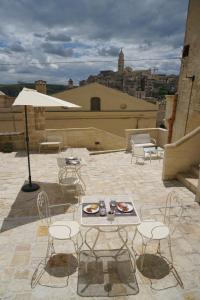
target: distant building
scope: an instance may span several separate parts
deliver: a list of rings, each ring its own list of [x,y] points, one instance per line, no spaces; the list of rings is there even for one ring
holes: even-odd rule
[[[80,106],[80,108],[75,110],[60,108],[52,109],[54,108],[46,108],[46,122],[49,128],[64,128],[68,127],[75,128],[84,128],[93,127],[105,130],[106,131],[111,132],[120,136],[124,136],[124,130],[128,128],[151,128],[156,126],[156,118],[159,106],[137,98],[95,82],[73,89],[67,90],[54,94],[53,96],[63,100],[70,101]],[[58,112],[62,112],[59,117],[59,122],[57,119]]]
[[[156,74],[151,72],[151,69],[143,70],[133,70],[130,66],[125,67],[124,61],[124,54],[121,48],[118,59],[118,70],[115,72],[111,70],[105,70],[96,75],[91,75],[85,80],[80,81],[80,86],[90,83],[97,82],[104,85],[127,93],[138,98],[146,99],[147,98],[157,98],[155,99],[164,98],[164,94],[174,94],[177,89],[178,76],[174,75]]]

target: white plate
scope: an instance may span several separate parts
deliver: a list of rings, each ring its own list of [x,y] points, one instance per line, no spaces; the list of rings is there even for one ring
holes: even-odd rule
[[[91,207],[91,204],[87,204],[89,205],[84,206],[83,211],[89,214],[93,214],[98,212],[99,210],[99,205],[96,209],[92,209],[91,213],[90,211],[87,211],[87,209]]]
[[[75,160],[70,160],[70,164],[74,164],[75,165],[81,163],[79,161]]]
[[[71,157],[67,157],[68,160],[77,160],[77,158],[75,157],[69,156]]]
[[[127,210],[126,211],[121,208],[117,205],[117,209],[122,212],[127,213],[133,211],[133,205],[132,205],[128,203],[126,203]]]

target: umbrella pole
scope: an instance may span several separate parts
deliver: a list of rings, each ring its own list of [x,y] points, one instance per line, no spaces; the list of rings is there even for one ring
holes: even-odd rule
[[[32,192],[37,190],[41,187],[38,184],[32,183],[31,178],[30,160],[29,147],[29,142],[28,125],[27,111],[27,107],[25,104],[25,120],[26,130],[26,134],[25,132],[26,136],[25,138],[26,140],[26,147],[27,153],[28,165],[29,179],[29,183],[24,185],[23,184],[22,191],[27,192]]]

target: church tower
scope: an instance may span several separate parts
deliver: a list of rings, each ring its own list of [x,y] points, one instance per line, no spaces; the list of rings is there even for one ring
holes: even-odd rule
[[[118,63],[118,71],[119,73],[123,73],[124,69],[124,54],[122,50],[122,47],[119,54]]]

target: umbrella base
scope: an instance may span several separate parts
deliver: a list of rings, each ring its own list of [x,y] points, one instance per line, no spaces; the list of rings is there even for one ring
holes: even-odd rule
[[[22,186],[21,190],[24,192],[31,192],[36,191],[41,188],[40,187],[38,184],[32,183],[30,184],[26,184]]]

